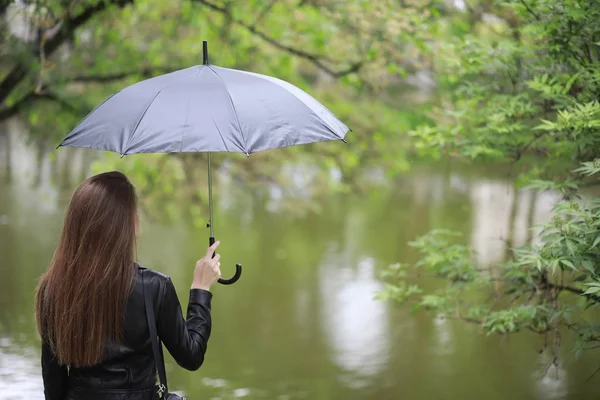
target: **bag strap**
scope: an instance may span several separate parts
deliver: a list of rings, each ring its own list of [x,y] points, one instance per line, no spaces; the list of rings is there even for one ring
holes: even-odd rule
[[[152,300],[150,296],[146,296],[145,291],[145,283],[144,270],[141,271],[142,277],[142,288],[145,306],[145,310],[147,322],[149,329],[155,364],[158,371],[159,379],[161,386],[159,390],[159,395],[162,399],[162,395],[168,393],[166,373],[162,352],[162,348],[159,344],[159,340],[156,327],[156,323],[154,313],[154,309]]]

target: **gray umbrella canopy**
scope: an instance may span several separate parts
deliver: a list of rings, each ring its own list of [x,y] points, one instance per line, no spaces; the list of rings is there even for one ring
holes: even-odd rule
[[[213,215],[211,157],[211,152],[239,152],[248,155],[260,151],[295,145],[334,140],[343,140],[349,128],[325,107],[312,97],[300,89],[280,79],[249,72],[218,67],[208,64],[207,41],[203,43],[205,64],[191,67],[142,81],[122,89],[104,101],[85,117],[79,124],[59,145],[111,151],[122,155],[147,153],[208,152],[209,213],[210,245],[215,242]],[[237,263],[235,276],[230,279],[219,279],[219,283],[230,284],[240,279],[241,265]]]
[[[60,146],[73,146],[112,151],[124,155],[137,153],[178,152],[239,152],[249,154],[264,150],[331,140],[343,140],[349,128],[320,103],[302,90],[284,81],[263,75],[209,65],[198,65],[136,83],[118,92],[99,105],[61,142]]]

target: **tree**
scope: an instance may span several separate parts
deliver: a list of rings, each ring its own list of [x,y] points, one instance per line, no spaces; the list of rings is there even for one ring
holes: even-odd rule
[[[499,160],[535,166],[524,173],[518,183],[542,190],[554,190],[563,194],[563,200],[556,205],[553,219],[544,226],[538,244],[511,249],[508,259],[503,263],[485,269],[475,263],[473,250],[461,243],[457,233],[443,230],[433,231],[410,243],[422,255],[415,265],[392,265],[384,273],[389,282],[379,298],[411,303],[417,308],[476,325],[487,334],[511,334],[526,330],[545,335],[556,365],[561,335],[571,331],[577,337],[575,352],[596,349],[600,340],[600,328],[593,315],[600,303],[600,201],[585,195],[582,188],[598,185],[600,132],[599,76],[600,28],[596,22],[600,16],[600,4],[594,1],[503,0],[488,8],[488,23],[440,45],[436,50],[441,55],[436,72],[446,88],[432,114],[433,123],[419,126],[412,134],[422,152],[439,158],[443,154],[482,160]],[[433,287],[420,283],[425,276],[439,282]],[[532,155],[537,157],[535,164],[531,162]],[[558,163],[560,168],[547,168]]]
[[[292,154],[296,162],[313,164],[319,171],[315,183],[320,189],[358,187],[360,168],[372,165],[383,167],[392,175],[407,169],[405,132],[412,128],[416,119],[408,108],[399,111],[395,105],[399,97],[395,92],[408,72],[428,66],[429,60],[421,57],[421,49],[438,28],[438,21],[432,10],[439,14],[446,9],[443,1],[430,2],[429,8],[409,6],[390,0],[376,2],[298,1],[293,0],[236,2],[213,0],[96,0],[76,1],[28,1],[26,7],[14,4],[6,10],[25,18],[32,34],[26,39],[9,34],[6,24],[15,19],[4,18],[2,56],[0,63],[0,121],[16,116],[25,119],[35,140],[47,142],[50,148],[99,102],[122,87],[138,80],[200,62],[202,39],[208,39],[211,49],[211,61],[216,64],[274,75],[298,85],[325,103],[353,129],[348,145],[292,148],[265,156],[253,156],[252,167],[233,156],[231,173],[238,180],[284,184],[288,177],[277,175]],[[139,162],[132,157],[121,161],[107,156],[100,168],[119,167],[137,177],[142,186],[152,181],[152,194],[170,202],[176,195],[199,201],[200,191],[204,183],[204,155],[151,156]],[[336,186],[328,182],[328,173],[333,167],[341,171],[342,183]],[[217,168],[225,159],[217,157]]]

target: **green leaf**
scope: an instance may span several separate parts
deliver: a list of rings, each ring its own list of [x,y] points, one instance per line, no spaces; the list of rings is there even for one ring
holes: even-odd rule
[[[560,262],[564,265],[574,270],[576,270],[576,268],[572,262],[566,259],[561,259]]]
[[[567,239],[565,242],[567,247],[569,251],[572,256],[575,256],[575,250],[573,244],[571,240]]]
[[[591,275],[595,275],[595,265],[592,261],[588,260],[584,260],[582,263],[583,266],[585,270],[589,272]]]
[[[539,259],[537,260],[536,261],[536,266],[539,272],[540,271],[542,270],[542,264],[540,259]]]
[[[590,287],[588,290],[583,293],[584,295],[595,294],[599,293],[600,291],[600,287]]]

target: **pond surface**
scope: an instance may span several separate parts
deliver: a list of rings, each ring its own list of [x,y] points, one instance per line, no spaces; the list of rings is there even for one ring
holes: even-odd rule
[[[361,196],[334,197],[322,204],[323,212],[293,219],[267,211],[266,207],[245,207],[224,202],[216,208],[217,236],[222,242],[224,276],[232,275],[234,262],[246,265],[242,279],[232,287],[214,287],[213,330],[205,363],[198,372],[185,372],[168,359],[169,386],[193,399],[462,399],[513,400],[550,399],[586,400],[600,398],[598,378],[585,381],[600,364],[591,354],[575,361],[565,337],[560,367],[543,374],[551,359],[538,351],[543,345],[543,338],[523,333],[508,339],[480,336],[472,326],[437,319],[425,314],[411,314],[410,310],[373,299],[381,284],[377,274],[390,263],[416,261],[416,253],[407,247],[407,242],[435,227],[461,230],[484,264],[503,259],[506,239],[518,245],[535,239],[528,228],[547,219],[555,198],[553,194],[514,190],[512,170],[435,166],[418,166],[383,189]],[[89,163],[80,151],[66,152],[52,164],[44,152],[24,143],[5,126],[0,134],[0,178],[11,165],[12,182],[0,182],[0,389],[2,399],[43,399],[39,362],[39,343],[33,319],[33,289],[52,256],[65,208],[74,185],[87,175]],[[185,308],[194,262],[206,249],[207,231],[182,225],[162,226],[145,221],[139,251],[141,264],[172,276]],[[10,137],[10,158],[5,152]]]

